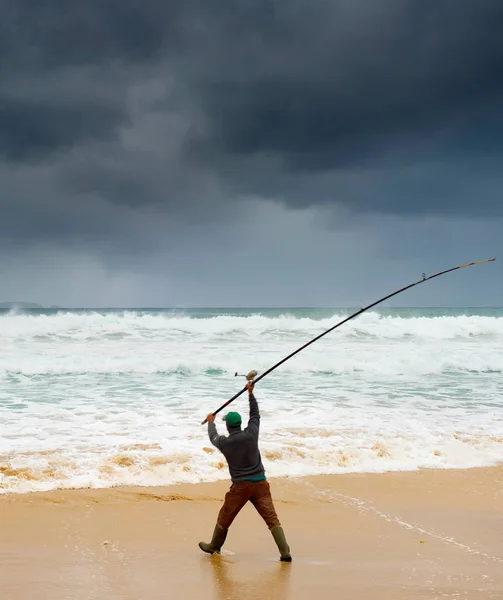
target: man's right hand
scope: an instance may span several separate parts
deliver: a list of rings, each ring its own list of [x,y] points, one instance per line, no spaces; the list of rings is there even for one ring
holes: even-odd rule
[[[246,385],[246,387],[248,388],[248,392],[250,396],[253,392],[254,387],[254,383],[250,381],[248,381]]]

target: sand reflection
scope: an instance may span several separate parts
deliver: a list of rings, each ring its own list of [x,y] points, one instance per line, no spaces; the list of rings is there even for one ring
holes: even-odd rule
[[[246,564],[242,562],[236,563],[224,556],[214,555],[204,560],[212,573],[214,581],[214,593],[213,597],[217,600],[287,600],[288,583],[293,563],[286,563],[278,562],[265,565],[256,563]]]

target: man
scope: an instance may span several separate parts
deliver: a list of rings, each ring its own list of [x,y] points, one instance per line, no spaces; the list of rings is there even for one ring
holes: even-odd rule
[[[290,549],[286,541],[284,532],[276,513],[272,499],[269,484],[266,479],[258,444],[260,416],[257,402],[253,393],[254,385],[250,380],[247,384],[249,399],[250,415],[247,428],[241,429],[242,419],[238,412],[229,412],[224,418],[229,436],[219,436],[214,422],[216,417],[211,413],[207,417],[209,438],[212,444],[221,451],[227,461],[232,483],[231,487],[226,494],[224,503],[219,512],[211,543],[199,542],[199,548],[209,554],[219,553],[226,539],[229,528],[236,516],[248,501],[252,503],[269,528],[280,552],[280,561],[291,562]]]

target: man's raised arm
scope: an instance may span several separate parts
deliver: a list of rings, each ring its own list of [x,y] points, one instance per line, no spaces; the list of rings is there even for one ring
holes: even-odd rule
[[[248,382],[247,386],[249,394],[249,418],[248,425],[246,430],[252,433],[257,438],[259,434],[260,419],[260,415],[257,401],[253,393],[254,386],[252,382]]]

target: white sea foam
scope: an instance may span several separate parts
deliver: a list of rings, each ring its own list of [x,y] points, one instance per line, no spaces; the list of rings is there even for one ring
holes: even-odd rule
[[[27,491],[69,487],[99,487],[122,484],[147,485],[202,481],[229,477],[222,456],[212,448],[200,421],[242,387],[244,380],[234,378],[234,371],[245,372],[254,367],[261,372],[347,315],[343,313],[316,319],[305,312],[280,315],[256,314],[237,316],[223,313],[207,319],[178,314],[128,311],[118,313],[66,312],[51,314],[4,314],[0,319],[0,491]],[[256,386],[262,413],[261,446],[268,476],[491,465],[503,461],[503,318],[496,315],[385,316],[367,312],[301,352]],[[245,395],[232,406],[246,414]]]

